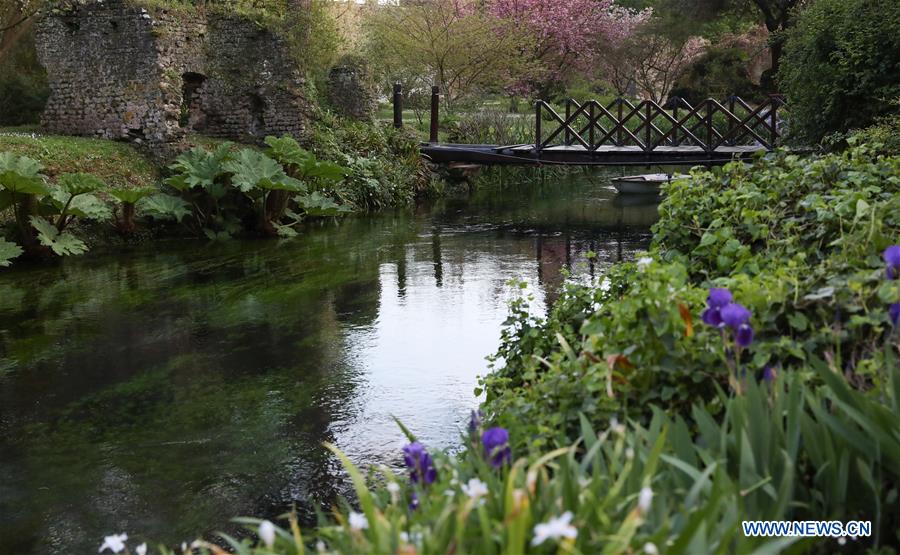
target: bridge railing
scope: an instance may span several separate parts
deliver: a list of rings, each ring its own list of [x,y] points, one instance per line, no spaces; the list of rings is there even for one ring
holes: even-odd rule
[[[682,98],[672,98],[664,107],[651,100],[644,100],[635,105],[626,99],[619,98],[605,105],[595,100],[589,100],[583,103],[570,99],[565,102],[565,112],[562,116],[547,101],[537,101],[535,105],[535,150],[539,151],[551,147],[580,147],[585,150],[596,151],[605,147],[637,147],[646,153],[662,147],[698,147],[710,153],[721,147],[753,146],[773,149],[783,134],[777,110],[784,104],[779,97],[771,97],[754,107],[737,96],[732,96],[721,102],[714,99],[707,99],[693,106]]]

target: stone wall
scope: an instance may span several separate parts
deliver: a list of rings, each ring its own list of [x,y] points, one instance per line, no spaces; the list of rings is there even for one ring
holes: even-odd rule
[[[153,144],[178,142],[188,132],[251,142],[269,134],[290,134],[302,139],[313,110],[304,93],[306,85],[300,71],[291,58],[288,46],[277,34],[246,18],[181,9],[173,11],[140,7],[135,0],[89,0],[49,14],[39,23],[37,37],[38,53],[49,75],[51,94],[41,122],[48,132],[91,136]]]
[[[371,121],[374,117],[377,110],[378,91],[372,71],[363,60],[355,57],[346,57],[329,72],[328,91],[329,103],[345,116],[361,121]]]

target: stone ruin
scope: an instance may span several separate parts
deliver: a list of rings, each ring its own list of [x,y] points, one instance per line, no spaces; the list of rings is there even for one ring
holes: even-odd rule
[[[313,114],[313,104],[308,100],[307,85],[287,43],[274,32],[247,18],[184,8],[168,9],[141,7],[139,0],[83,0],[64,9],[55,10],[41,20],[36,35],[39,58],[47,71],[51,93],[41,121],[46,132],[133,141],[155,147],[178,143],[188,132],[246,142],[258,142],[263,136],[289,134],[301,139]]]

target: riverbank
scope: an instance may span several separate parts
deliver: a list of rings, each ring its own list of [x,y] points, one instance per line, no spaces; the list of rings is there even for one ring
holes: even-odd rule
[[[335,520],[323,519],[314,534],[326,551],[338,553],[423,552],[479,552],[656,553],[890,551],[900,519],[900,503],[894,493],[900,467],[898,335],[900,288],[900,160],[860,146],[841,154],[805,159],[780,153],[749,165],[735,164],[668,185],[650,250],[635,261],[617,264],[591,285],[568,284],[547,318],[534,318],[523,299],[513,305],[493,372],[482,380],[483,414],[474,415],[463,453],[451,457],[412,437],[404,449],[407,473],[380,472],[381,486],[371,486],[346,458],[360,504],[340,510]],[[840,521],[821,538],[753,537],[741,528],[742,520]],[[289,533],[268,537],[271,523],[248,521],[265,553],[288,553],[300,540]]]
[[[19,256],[38,258],[78,254],[92,247],[134,243],[160,237],[204,237],[216,239],[238,236],[290,236],[304,219],[411,206],[417,199],[442,194],[446,185],[422,161],[414,134],[382,126],[348,121],[323,112],[312,128],[304,148],[290,138],[268,137],[266,145],[241,145],[204,137],[188,137],[179,147],[183,154],[164,162],[138,146],[98,139],[44,135],[31,128],[11,128],[0,131],[1,169],[6,172],[0,184],[8,193],[0,208],[7,223],[0,255],[5,266]],[[43,222],[56,229],[52,234]]]

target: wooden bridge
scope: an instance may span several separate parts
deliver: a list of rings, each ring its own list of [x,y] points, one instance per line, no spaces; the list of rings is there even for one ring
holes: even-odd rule
[[[711,98],[692,106],[681,98],[671,98],[665,107],[647,99],[635,104],[621,97],[605,105],[595,100],[580,103],[572,99],[565,101],[565,112],[561,115],[546,101],[535,102],[534,143],[512,145],[452,144],[439,142],[439,90],[435,86],[432,91],[430,141],[421,146],[422,155],[435,163],[493,165],[713,165],[749,157],[758,152],[773,150],[781,138],[781,125],[777,110],[784,104],[780,98],[772,97],[754,107],[735,95],[721,102]],[[402,90],[394,86],[394,125],[402,127]]]

